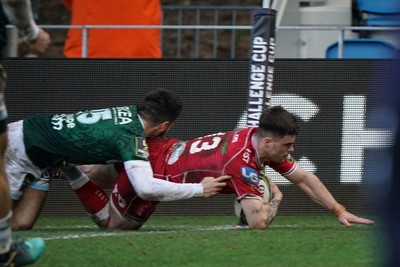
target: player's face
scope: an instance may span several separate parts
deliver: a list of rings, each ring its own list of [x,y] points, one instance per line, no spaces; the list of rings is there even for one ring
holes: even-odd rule
[[[264,152],[267,160],[275,162],[284,162],[288,156],[288,155],[294,151],[294,144],[296,137],[297,136],[287,135],[282,138],[278,139],[267,138],[266,142],[265,143],[265,148]]]

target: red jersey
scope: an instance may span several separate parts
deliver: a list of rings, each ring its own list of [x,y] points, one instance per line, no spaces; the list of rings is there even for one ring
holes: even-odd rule
[[[268,165],[275,170],[283,175],[289,175],[296,169],[297,165],[296,161],[290,157],[283,163],[268,162],[258,163],[256,153],[252,145],[252,140],[256,127],[249,127],[242,129],[228,132],[209,135],[185,142],[177,139],[167,139],[160,137],[147,139],[150,154],[149,158],[152,166],[155,178],[163,179],[178,183],[198,183],[206,176],[210,176],[217,177],[223,175],[229,175],[233,178],[227,181],[227,189],[223,193],[236,193],[238,200],[245,196],[262,199],[262,194],[258,188],[258,182],[260,177],[265,175],[265,165]]]

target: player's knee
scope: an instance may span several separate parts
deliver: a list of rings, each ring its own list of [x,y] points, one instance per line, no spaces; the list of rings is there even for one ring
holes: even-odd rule
[[[11,223],[12,230],[16,231],[27,230],[31,230],[33,228],[34,224],[34,223],[26,221],[20,221],[12,220]]]
[[[107,230],[136,230],[140,229],[143,224],[143,222],[141,222],[134,220],[128,220],[121,218],[112,218],[107,225]]]

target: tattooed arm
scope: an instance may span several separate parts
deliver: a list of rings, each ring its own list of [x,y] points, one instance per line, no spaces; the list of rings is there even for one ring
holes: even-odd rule
[[[282,193],[279,189],[277,185],[270,179],[268,178],[271,188],[272,195],[273,197],[270,202],[266,204],[266,208],[267,210],[266,215],[267,213],[266,223],[267,227],[270,225],[276,216],[278,209],[283,197]]]
[[[240,201],[241,205],[245,214],[249,227],[253,229],[264,229],[268,227],[272,222],[276,216],[278,209],[282,199],[282,194],[276,184],[270,180],[271,189],[273,197],[271,201],[267,203],[265,203],[258,199],[252,198],[245,198]]]

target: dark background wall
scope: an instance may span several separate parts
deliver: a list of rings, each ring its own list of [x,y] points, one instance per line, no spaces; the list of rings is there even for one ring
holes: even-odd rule
[[[9,77],[6,93],[6,98],[10,121],[21,119],[31,114],[68,112],[138,103],[149,90],[158,87],[163,87],[176,93],[183,99],[184,107],[182,115],[169,135],[185,140],[212,133],[234,129],[238,126],[240,119],[247,107],[248,83],[248,60],[147,60],[127,59],[123,60],[85,59],[8,59],[3,62]],[[381,74],[391,69],[391,61],[355,60],[277,60],[275,73],[274,96],[275,102],[282,105],[301,116],[313,107],[318,109],[309,119],[301,119],[301,130],[293,155],[295,159],[306,159],[314,164],[316,175],[320,177],[336,198],[350,210],[357,213],[370,213],[369,204],[381,196],[376,190],[380,181],[369,178],[380,174],[365,175],[365,165],[369,162],[373,162],[374,152],[379,149],[379,145],[366,149],[362,156],[363,168],[361,172],[362,181],[341,183],[340,167],[343,163],[341,158],[343,139],[342,132],[344,98],[351,96],[365,97],[365,113],[354,118],[354,122],[365,121],[368,128],[367,116],[373,106],[371,100],[379,102],[381,88],[389,83]],[[233,214],[233,195],[225,195],[206,200],[200,199],[163,203],[159,206],[157,214],[215,214],[228,215]],[[51,190],[44,211],[44,215],[80,215],[84,212],[68,184],[62,180],[54,180],[51,185]],[[327,212],[308,199],[298,188],[290,184],[279,183],[284,196],[280,214],[318,214]],[[354,102],[354,110],[361,108]],[[369,171],[373,172],[374,168],[370,166]],[[375,129],[382,132],[386,129]]]

